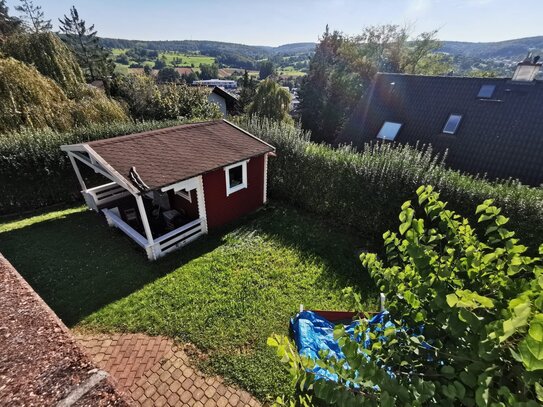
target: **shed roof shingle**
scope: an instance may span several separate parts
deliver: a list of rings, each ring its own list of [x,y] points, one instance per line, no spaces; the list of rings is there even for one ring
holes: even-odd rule
[[[86,143],[120,174],[128,180],[130,169],[134,167],[143,182],[151,189],[156,189],[241,161],[273,151],[273,147],[225,121],[213,121],[200,123],[190,124]]]
[[[434,151],[441,152],[448,150],[446,164],[453,168],[475,174],[486,174],[491,178],[517,178],[530,185],[540,185],[543,181],[543,93],[543,82],[539,81],[521,83],[505,78],[482,78],[444,77],[380,73],[376,77],[372,86],[360,103],[337,142],[342,144],[351,143],[360,148],[364,143],[376,141],[376,136],[385,121],[404,123],[394,141],[414,145],[418,142],[432,145]],[[442,133],[444,126],[451,113],[463,116],[455,135]],[[491,99],[477,98],[482,85],[496,85]]]

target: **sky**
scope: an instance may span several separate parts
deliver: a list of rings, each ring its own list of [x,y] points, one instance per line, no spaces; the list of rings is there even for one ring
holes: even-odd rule
[[[412,26],[414,33],[439,29],[438,37],[442,40],[451,40],[481,42],[496,41],[532,36],[543,35],[543,0],[297,0],[73,0],[34,0],[35,4],[40,5],[48,18],[53,19],[55,31],[58,25],[58,18],[68,13],[70,6],[75,5],[81,17],[94,25],[100,36],[117,38],[149,40],[210,40],[272,46],[297,42],[316,42],[328,23],[331,29],[354,35],[361,32],[364,26],[393,23]],[[16,14],[14,7],[20,0],[6,0],[12,14]]]

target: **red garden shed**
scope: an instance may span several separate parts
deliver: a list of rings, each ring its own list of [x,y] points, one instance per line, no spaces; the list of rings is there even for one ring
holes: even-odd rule
[[[269,155],[274,155],[274,147],[227,121],[222,120],[190,124],[79,144],[61,146],[62,150],[67,152],[82,188],[82,193],[88,206],[92,209],[105,215],[109,225],[120,229],[146,250],[149,259],[154,260],[185,245],[213,228],[218,227],[257,209],[267,202],[267,164]],[[77,163],[82,163],[112,181],[89,189]]]

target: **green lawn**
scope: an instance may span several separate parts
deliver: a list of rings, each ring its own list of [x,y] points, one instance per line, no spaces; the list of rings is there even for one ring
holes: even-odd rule
[[[367,274],[361,270],[357,256],[359,250],[367,246],[363,239],[349,234],[335,225],[325,223],[310,215],[282,205],[272,205],[229,228],[196,241],[182,250],[153,263],[119,231],[109,228],[98,215],[80,208],[71,208],[20,219],[0,221],[0,250],[67,324],[82,329],[107,332],[118,331],[142,332],[165,335],[192,343],[209,356],[201,367],[222,375],[262,398],[291,391],[287,373],[272,351],[266,345],[266,339],[272,332],[287,334],[290,317],[294,315],[302,302],[306,308],[344,309],[346,305],[341,298],[341,291],[345,286],[356,285],[366,294],[368,307],[375,305],[376,292]]]

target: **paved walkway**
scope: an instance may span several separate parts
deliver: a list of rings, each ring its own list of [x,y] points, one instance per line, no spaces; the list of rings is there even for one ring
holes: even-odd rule
[[[136,405],[147,406],[187,406],[202,407],[217,406],[224,407],[247,406],[260,406],[259,402],[246,392],[224,384],[220,377],[206,377],[191,366],[188,355],[168,338],[162,337],[152,337],[142,334],[117,334],[107,335],[95,334],[91,335],[75,332],[75,337],[100,367],[110,373],[119,388],[132,397]]]

